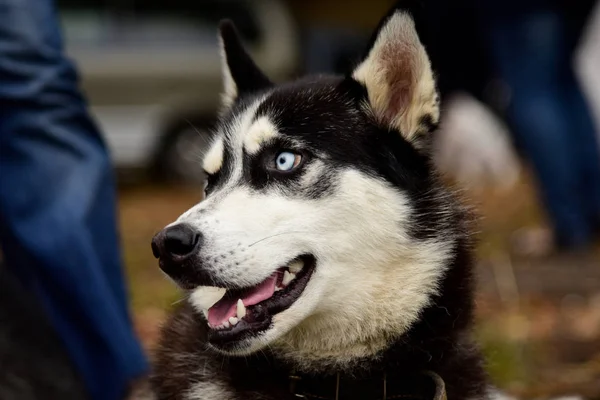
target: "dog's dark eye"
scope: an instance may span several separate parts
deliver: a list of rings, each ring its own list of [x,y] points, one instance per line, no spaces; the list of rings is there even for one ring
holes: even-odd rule
[[[278,171],[287,172],[291,171],[300,165],[302,158],[301,154],[294,153],[290,151],[284,151],[277,154],[275,158],[275,167]]]

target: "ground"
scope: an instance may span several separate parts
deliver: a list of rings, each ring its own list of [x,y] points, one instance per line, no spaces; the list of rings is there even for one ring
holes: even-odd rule
[[[488,191],[463,193],[480,216],[478,227],[478,265],[479,287],[477,299],[477,335],[486,355],[491,378],[501,387],[517,395],[532,399],[554,395],[580,394],[589,399],[600,399],[600,246],[585,254],[549,258],[542,260],[515,259],[508,251],[510,234],[518,228],[543,224],[543,217],[537,204],[530,180],[523,178],[517,186],[503,193]],[[120,192],[120,215],[126,263],[132,295],[132,305],[138,332],[147,348],[151,349],[167,310],[181,298],[177,289],[159,270],[150,250],[150,238],[160,229],[201,198],[200,191],[183,187],[166,187],[137,185],[122,188]]]

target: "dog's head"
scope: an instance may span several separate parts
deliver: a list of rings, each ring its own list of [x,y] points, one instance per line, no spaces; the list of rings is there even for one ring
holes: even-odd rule
[[[215,139],[202,164],[208,177],[205,200],[193,207],[154,238],[153,249],[163,270],[190,293],[190,301],[203,313],[209,328],[209,345],[232,356],[248,354],[268,346],[287,356],[306,359],[353,357],[375,353],[389,340],[405,332],[419,317],[435,292],[453,247],[448,202],[430,165],[425,143],[439,116],[438,97],[430,64],[409,10],[396,10],[382,22],[363,61],[347,76],[309,78],[278,86],[271,83],[249,57],[230,23],[222,23],[220,30],[223,59],[224,109]],[[223,288],[227,291],[215,305],[205,301],[206,286]]]

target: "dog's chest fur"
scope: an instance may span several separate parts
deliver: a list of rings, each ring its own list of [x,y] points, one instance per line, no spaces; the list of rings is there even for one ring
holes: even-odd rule
[[[401,338],[391,342],[388,348],[375,358],[359,361],[356,365],[339,371],[344,375],[385,372],[389,375],[410,376],[421,371],[433,371],[444,378],[448,399],[486,399],[487,384],[480,353],[468,335],[472,317],[471,294],[472,289],[469,252],[466,248],[459,248],[441,286],[440,294],[424,312],[420,322]],[[246,357],[227,357],[206,349],[206,324],[189,304],[182,304],[166,324],[156,357],[156,372],[152,380],[158,399],[188,400],[197,399],[252,400],[279,400],[296,398],[289,393],[290,382],[289,377],[298,366],[291,365],[275,358],[268,350]],[[325,367],[313,373],[319,376],[328,376],[338,372]],[[369,400],[362,397],[344,396],[341,400]]]

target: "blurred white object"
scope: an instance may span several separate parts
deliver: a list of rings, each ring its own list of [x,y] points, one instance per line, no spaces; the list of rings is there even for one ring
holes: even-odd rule
[[[575,69],[581,84],[584,93],[590,104],[591,111],[595,117],[596,129],[600,142],[600,2],[598,2],[590,16],[589,21],[582,38],[580,46],[575,57]]]
[[[471,96],[463,93],[457,93],[446,102],[445,109],[435,143],[435,161],[440,169],[467,187],[480,189],[487,186],[492,186],[502,189],[508,189],[516,183],[519,175],[520,165],[514,152],[507,127],[483,104]]]
[[[490,390],[490,392],[488,396],[489,400],[517,400],[517,399],[502,392],[498,390],[494,389],[495,390]]]
[[[490,391],[489,396],[488,395],[489,400],[520,400],[500,391],[494,389]],[[554,398],[548,400],[584,400],[582,397],[578,396],[563,396],[565,397]]]
[[[585,400],[580,396],[565,396],[567,397],[563,397],[552,399],[555,400]]]

